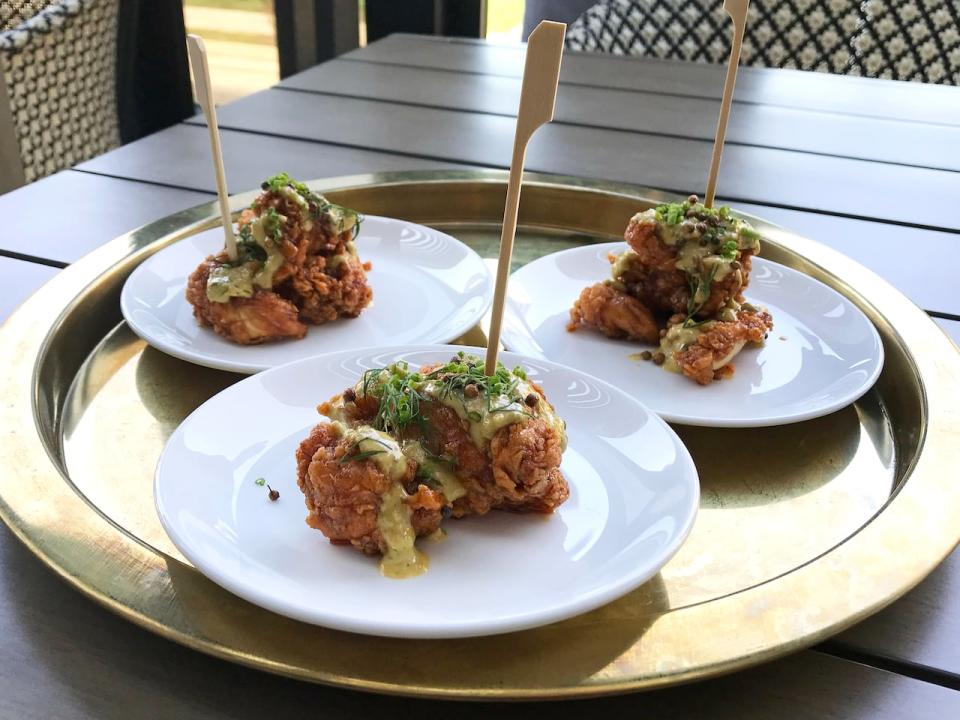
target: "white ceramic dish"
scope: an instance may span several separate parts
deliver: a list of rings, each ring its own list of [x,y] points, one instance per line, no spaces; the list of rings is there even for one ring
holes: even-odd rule
[[[883,347],[877,331],[867,317],[847,299],[815,279],[769,260],[755,257],[746,296],[752,302],[769,308],[775,325],[763,347],[747,347],[736,357],[734,377],[704,386],[637,358],[637,353],[654,346],[611,339],[583,327],[572,333],[566,330],[570,309],[583,288],[610,276],[608,253],[626,250],[625,243],[606,243],[576,248],[548,255],[524,266],[511,276],[502,340],[507,348],[534,357],[546,357],[600,377],[628,392],[670,422],[701,426],[748,427],[785,424],[827,415],[854,402],[874,384],[883,366]]]
[[[201,572],[230,591],[264,608],[307,622],[360,633],[413,638],[449,638],[501,633],[550,623],[596,608],[634,589],[655,574],[677,550],[691,529],[699,501],[698,477],[690,455],[671,429],[634,399],[610,385],[572,369],[507,353],[501,358],[508,367],[524,364],[568,423],[569,444],[561,467],[571,487],[571,498],[551,516],[493,512],[484,517],[446,521],[448,537],[443,543],[419,542],[430,558],[430,570],[412,579],[392,580],[379,575],[377,560],[349,548],[335,546],[304,523],[306,509],[295,479],[294,449],[319,419],[313,406],[355,382],[360,372],[404,358],[414,367],[448,359],[456,346],[353,350],[307,359],[255,375],[227,388],[192,413],[172,435],[157,465],[155,497],[160,519],[174,543]],[[281,495],[274,503],[254,480],[263,476]]]
[[[458,338],[477,323],[492,303],[493,281],[489,271],[477,253],[453,237],[427,227],[396,219],[366,216],[356,243],[361,260],[373,262],[368,278],[374,294],[373,303],[356,318],[310,327],[306,338],[246,347],[235,344],[198,325],[184,296],[187,278],[203,258],[222,249],[223,236],[220,228],[200,233],[159,251],[140,265],[127,279],[121,295],[121,310],[133,330],[149,344],[175,357],[209,367],[250,374],[294,360],[336,350],[388,344],[443,343]]]

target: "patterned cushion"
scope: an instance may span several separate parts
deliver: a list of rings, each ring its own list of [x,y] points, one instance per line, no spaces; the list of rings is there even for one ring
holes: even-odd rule
[[[41,10],[50,4],[50,0],[0,0],[0,30],[6,30],[14,27],[33,17]]]
[[[960,4],[957,0],[753,0],[750,4],[741,61],[745,65],[798,69],[956,85],[960,82]],[[727,62],[731,25],[720,0],[603,0],[585,11],[568,29],[566,44],[570,49],[628,55],[638,55],[715,63]]]
[[[0,54],[26,179],[29,182],[100,154],[120,144],[115,83],[118,0],[61,0],[42,4],[46,7],[20,23],[0,33]],[[0,18],[12,17],[37,3],[4,3],[0,4]]]

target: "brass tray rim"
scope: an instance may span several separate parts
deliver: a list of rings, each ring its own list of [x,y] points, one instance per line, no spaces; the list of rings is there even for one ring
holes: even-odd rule
[[[49,508],[23,488],[26,483],[37,483],[37,472],[56,498],[73,505],[77,500],[96,512],[89,519],[92,539],[124,553],[125,576],[143,566],[156,569],[171,560],[120,529],[77,493],[38,435],[40,389],[36,377],[49,337],[103,274],[121,262],[128,264],[170,242],[216,224],[215,204],[211,202],[177,213],[120,236],[61,272],[16,311],[0,331],[0,360],[12,361],[26,348],[31,350],[0,383],[0,417],[12,430],[0,450],[0,463],[17,470],[0,476],[0,515],[18,538],[51,569],[87,595],[122,616],[165,637],[216,656],[285,675],[350,688],[405,695],[486,700],[585,697],[652,688],[722,674],[805,647],[846,627],[895,600],[925,577],[960,541],[960,496],[960,491],[937,479],[937,467],[949,467],[960,459],[955,440],[960,434],[960,415],[949,406],[943,387],[960,387],[960,352],[937,325],[893,287],[853,261],[827,247],[785,231],[763,220],[760,224],[788,249],[805,254],[810,270],[832,276],[858,305],[867,304],[894,330],[918,373],[926,416],[918,453],[904,471],[900,486],[878,513],[844,542],[789,573],[705,604],[760,593],[772,583],[790,581],[815,568],[830,571],[828,565],[873,539],[894,516],[890,508],[913,512],[930,510],[915,498],[920,489],[941,491],[937,517],[922,516],[928,529],[938,530],[923,543],[928,551],[922,562],[905,563],[898,582],[860,598],[857,612],[822,622],[819,629],[791,642],[733,658],[717,658],[692,670],[636,679],[624,679],[574,687],[497,690],[455,689],[425,685],[414,688],[382,681],[324,674],[248,654],[213,639],[198,638],[124,602],[123,595],[98,584],[45,536],[42,522]],[[312,186],[324,191],[425,183],[476,182],[505,185],[506,173],[495,171],[422,171],[350,176],[313,182]],[[672,197],[658,191],[620,183],[530,174],[528,182],[654,200]],[[73,298],[58,312],[41,307],[43,299],[53,296]],[[246,205],[256,191],[232,197],[233,209]],[[689,615],[698,611],[696,604],[666,614]],[[853,281],[868,285],[869,297],[853,289]],[[27,416],[35,425],[28,429],[16,425]],[[841,280],[830,268],[842,268],[848,280]],[[38,327],[34,314],[46,321]],[[917,356],[920,344],[927,352]],[[24,387],[24,374],[32,381]]]

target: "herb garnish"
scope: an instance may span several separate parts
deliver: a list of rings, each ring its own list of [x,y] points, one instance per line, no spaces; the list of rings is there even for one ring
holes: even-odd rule
[[[737,259],[738,251],[738,243],[734,240],[728,240],[722,244],[720,255],[724,261],[731,262]]]
[[[387,452],[386,450],[369,450],[359,452],[349,451],[338,460],[338,464],[343,464],[350,462],[360,461],[376,455],[383,454]],[[354,449],[358,448],[358,445],[354,445]]]
[[[758,245],[759,234],[746,223],[731,217],[729,207],[708,208],[699,202],[696,196],[692,195],[682,202],[661,204],[654,209],[655,220],[667,226],[678,225],[685,221],[696,226],[697,235],[687,242],[699,239],[702,255],[694,255],[690,258],[693,262],[683,269],[687,276],[690,294],[687,303],[687,316],[683,323],[684,327],[694,327],[701,323],[694,322],[694,317],[701,311],[710,298],[712,286],[721,263],[733,263],[737,261],[743,248],[755,249]],[[714,258],[708,263],[703,261],[708,258]]]
[[[396,435],[414,423],[424,428],[425,421],[421,411],[421,403],[428,399],[423,393],[425,386],[430,383],[432,395],[442,402],[454,397],[462,402],[467,419],[474,423],[482,420],[482,414],[474,410],[467,410],[467,397],[482,394],[486,399],[488,413],[508,411],[519,412],[532,417],[531,413],[523,412],[524,397],[519,390],[519,383],[526,379],[526,373],[520,368],[509,371],[499,362],[493,376],[486,376],[483,362],[478,358],[461,351],[448,362],[426,374],[411,371],[407,363],[401,361],[389,366],[365,371],[359,384],[358,395],[371,396],[379,400],[378,412],[371,424],[376,429]],[[505,403],[495,407],[492,402],[504,397]],[[473,386],[472,390],[466,391],[467,386]]]
[[[687,276],[690,286],[690,294],[687,305],[687,317],[685,322],[690,320],[703,308],[710,296],[712,283],[717,271],[717,266],[715,263],[707,274]]]
[[[729,218],[729,208],[725,206],[717,208],[708,208],[699,201],[696,196],[691,196],[684,201],[673,203],[666,203],[656,206],[654,210],[656,220],[667,225],[678,225],[689,216],[696,221],[721,221]]]
[[[260,215],[260,220],[265,234],[274,240],[279,240],[282,235],[282,226],[286,219],[284,216],[277,212],[276,208],[268,207],[265,212]]]
[[[264,477],[260,477],[255,480],[255,485],[260,486],[264,486],[266,482]]]
[[[353,210],[328,201],[324,196],[311,190],[306,184],[293,179],[286,173],[279,173],[265,180],[261,186],[263,190],[278,193],[285,187],[291,187],[308,203],[310,216],[314,219],[323,219],[331,231],[341,234],[347,228],[347,218],[353,218],[354,239],[358,234],[360,225],[364,219],[362,215]],[[336,225],[333,224],[336,217]]]
[[[358,461],[389,452],[392,448],[390,444],[375,437],[365,436],[356,441],[347,452],[339,458],[338,463],[343,464],[347,462],[351,462]],[[360,447],[361,442],[371,442],[381,446],[383,449],[365,450],[361,452]]]

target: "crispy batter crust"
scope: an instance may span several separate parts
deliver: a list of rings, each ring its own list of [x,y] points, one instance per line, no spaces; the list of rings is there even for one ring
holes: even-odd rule
[[[365,276],[369,267],[347,251],[347,244],[352,238],[352,231],[331,234],[296,203],[278,193],[264,192],[241,214],[238,225],[248,225],[269,208],[273,208],[286,218],[281,233],[280,250],[285,260],[273,275],[273,291],[257,290],[251,298],[232,298],[226,303],[210,302],[206,294],[206,282],[212,267],[226,259],[225,254],[206,258],[189,278],[186,296],[194,308],[194,314],[200,324],[239,344],[256,344],[289,338],[300,339],[306,334],[308,324],[321,324],[343,317],[356,317],[372,301],[372,291]]]
[[[307,328],[299,319],[297,306],[273,292],[265,290],[257,290],[251,298],[234,298],[228,303],[211,302],[206,294],[207,279],[211,270],[219,261],[211,255],[201,263],[188,279],[186,295],[193,308],[193,313],[200,325],[211,328],[218,334],[240,344],[251,345],[285,339],[300,339],[306,334]]]
[[[468,424],[449,406],[427,400],[420,404],[425,421],[424,429],[412,429],[410,438],[419,441],[432,455],[449,457],[467,494],[450,503],[441,491],[415,479],[416,461],[408,460],[407,474],[400,480],[408,494],[413,526],[418,536],[431,533],[438,528],[445,509],[455,517],[481,515],[497,508],[520,512],[551,513],[569,497],[569,486],[559,469],[562,452],[562,438],[544,420],[534,418],[498,429],[487,448],[477,447],[470,434]],[[307,523],[325,534],[335,544],[350,544],[369,555],[386,550],[376,525],[381,501],[393,482],[370,460],[338,462],[350,449],[332,424],[323,422],[315,426],[296,452],[298,481],[308,509]],[[342,404],[341,416],[349,423],[369,423],[377,411],[365,396],[343,403],[340,395],[319,406],[322,413]],[[532,385],[545,402],[541,388]]]
[[[737,320],[730,322],[715,321],[698,336],[696,342],[675,353],[674,359],[683,374],[702,385],[708,384],[715,379],[717,372],[722,377],[728,377],[733,374],[730,362],[746,343],[761,343],[773,326],[772,318],[768,312],[741,310],[737,314]]]
[[[627,287],[627,292],[653,311],[667,313],[686,313],[690,294],[690,289],[686,274],[676,267],[677,249],[662,241],[657,223],[649,218],[635,216],[629,223],[625,233],[625,241],[637,255],[637,261],[631,264],[622,278]],[[715,315],[728,298],[743,303],[743,290],[747,287],[752,263],[752,250],[742,250],[740,258],[742,269],[712,283],[709,297],[697,313],[697,317],[706,318]]]
[[[386,551],[385,541],[376,525],[382,499],[394,481],[390,479],[369,459],[339,463],[340,458],[351,449],[348,443],[343,442],[331,423],[319,423],[296,451],[298,485],[303,493],[308,511],[307,524],[321,531],[333,544],[349,544],[368,554],[377,554]],[[417,536],[433,533],[440,525],[444,497],[425,485],[418,484],[406,501],[412,510],[411,521]],[[412,485],[416,465],[410,461],[402,483]]]
[[[583,290],[570,311],[570,322],[567,327],[571,332],[581,325],[594,328],[613,338],[656,342],[659,335],[659,328],[656,320],[648,308],[635,298],[605,283],[598,283]]]

